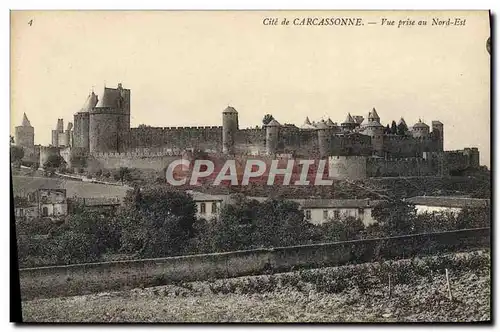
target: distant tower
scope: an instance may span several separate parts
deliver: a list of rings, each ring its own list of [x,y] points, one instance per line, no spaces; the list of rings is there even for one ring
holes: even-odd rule
[[[223,135],[222,139],[223,143],[223,153],[231,155],[235,153],[235,143],[237,131],[239,130],[238,121],[238,113],[233,107],[229,106],[223,111]]]
[[[372,122],[374,121],[380,123],[380,118],[375,108],[373,108],[372,111],[369,112],[368,117],[368,122]]]
[[[280,124],[274,119],[273,118],[266,126],[266,151],[268,155],[272,155],[276,154],[278,148],[279,136],[279,132]]]
[[[354,129],[357,125],[357,124],[349,112],[348,114],[345,121],[342,123],[341,124],[342,128],[346,131],[350,131]]]
[[[52,143],[51,145],[55,147],[59,147],[61,145],[65,145],[64,142],[65,137],[64,136],[64,120],[62,119],[58,119],[57,122],[56,129],[52,130],[51,133],[51,139]]]
[[[126,151],[128,144],[128,137],[130,133],[130,89],[124,89],[119,83],[116,89],[105,87],[102,95],[96,106],[91,109],[89,119],[89,149],[90,153],[99,152],[121,152]]]
[[[330,128],[327,123],[326,123],[322,121],[315,127],[317,128],[318,138],[318,143],[320,154],[321,157],[325,157],[329,155],[330,149],[330,144],[332,132],[331,126]]]
[[[32,127],[25,113],[24,112],[21,126],[19,126],[15,127],[15,143],[17,146],[29,148],[34,146],[34,127]]]
[[[423,122],[422,121],[420,118],[419,121],[413,126],[412,135],[412,136],[416,138],[420,138],[425,137],[429,135],[429,126]]]
[[[92,91],[87,98],[85,102],[80,111],[74,114],[73,147],[83,148],[87,151],[89,151],[89,133],[90,111],[97,105],[98,101],[98,96]]]
[[[66,147],[72,147],[73,145],[73,133],[72,128],[73,130],[73,123],[69,122],[68,121],[67,129],[66,129],[64,134],[65,134]]]
[[[369,121],[364,127],[363,133],[371,137],[372,149],[375,154],[379,156],[384,156],[384,126],[382,125],[372,117],[372,121]]]
[[[444,124],[439,121],[432,121],[432,132],[434,137],[437,141],[436,142],[436,147],[438,152],[440,152],[444,151]]]

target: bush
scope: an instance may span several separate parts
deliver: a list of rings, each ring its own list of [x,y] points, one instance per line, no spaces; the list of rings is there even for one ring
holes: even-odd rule
[[[129,191],[125,200],[125,205],[119,213],[120,227],[122,231],[121,245],[123,252],[137,255],[144,258],[166,256],[184,253],[187,243],[194,233],[193,225],[195,221],[196,205],[190,196],[182,192],[170,191],[164,187],[154,187],[142,190],[137,189]]]

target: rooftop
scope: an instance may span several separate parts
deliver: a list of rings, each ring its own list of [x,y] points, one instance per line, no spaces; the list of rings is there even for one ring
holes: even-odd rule
[[[442,196],[415,196],[417,197],[408,198],[407,201],[413,204],[417,205],[421,205],[439,207],[461,208],[470,207],[486,207],[490,206],[490,199],[484,199],[464,197]]]

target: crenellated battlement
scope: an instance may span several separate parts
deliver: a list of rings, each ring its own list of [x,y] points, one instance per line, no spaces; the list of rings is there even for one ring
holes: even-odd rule
[[[123,152],[120,153],[116,152],[102,152],[92,153],[92,156],[98,158],[143,158],[151,157],[174,156],[182,156],[182,151],[178,149],[166,149],[159,151],[154,151],[153,149],[149,149],[145,148],[146,149],[135,149],[131,151]]]

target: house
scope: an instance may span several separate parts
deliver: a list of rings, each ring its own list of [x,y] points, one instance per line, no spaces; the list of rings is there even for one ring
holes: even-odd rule
[[[418,214],[429,213],[453,213],[457,214],[464,208],[477,208],[479,207],[490,208],[490,199],[482,199],[466,197],[440,196],[418,196],[406,199],[407,202],[414,204]]]
[[[304,212],[305,218],[313,224],[321,224],[331,219],[337,219],[351,217],[361,220],[366,227],[377,222],[372,218],[372,208],[379,204],[382,200],[356,199],[288,199],[297,203]],[[213,195],[192,191],[187,191],[193,198],[197,206],[197,217],[207,219],[218,218],[219,212],[222,205],[227,204],[231,204],[231,199],[229,195]],[[267,200],[267,197],[250,197],[249,195],[248,199],[263,202]]]
[[[228,200],[228,195],[214,195],[193,191],[189,190],[185,192],[190,194],[196,204],[197,208],[197,218],[203,218],[209,220],[214,218],[218,218],[219,213],[222,205],[224,201]]]
[[[22,203],[16,204],[15,213],[16,217],[27,217],[31,218],[40,217],[58,217],[67,215],[68,211],[68,207],[65,189],[39,189],[29,193],[25,196],[21,198],[16,198],[23,201]]]
[[[305,218],[314,224],[321,224],[326,222],[331,219],[342,219],[350,217],[361,220],[365,227],[373,224],[377,222],[372,216],[372,209],[383,201],[379,200],[361,199],[296,199],[295,201],[298,203],[304,212]]]

